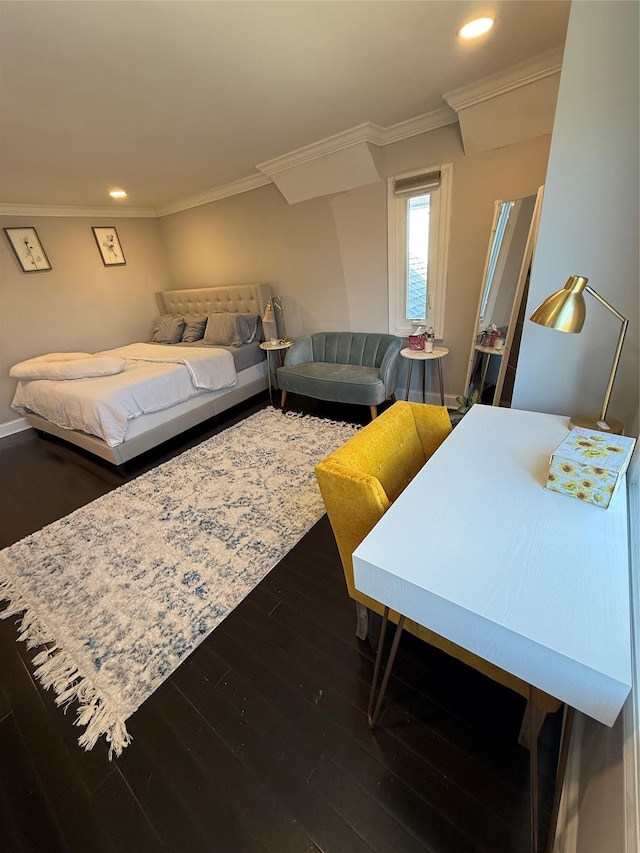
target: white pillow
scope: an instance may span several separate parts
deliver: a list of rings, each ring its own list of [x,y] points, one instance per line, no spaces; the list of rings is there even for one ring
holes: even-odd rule
[[[21,362],[24,363],[39,362],[62,361],[69,361],[77,359],[83,359],[91,357],[92,353],[82,352],[56,352],[52,353],[48,353],[28,360],[28,362]]]
[[[16,364],[10,370],[10,376],[21,380],[42,379],[56,380],[90,378],[116,374],[122,372],[126,364],[125,359],[114,357],[105,357],[89,355],[85,358],[80,358],[52,361],[45,357],[36,358]]]

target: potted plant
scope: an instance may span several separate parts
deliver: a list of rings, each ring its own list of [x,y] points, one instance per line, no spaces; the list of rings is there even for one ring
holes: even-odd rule
[[[480,392],[475,388],[471,393],[466,396],[462,395],[456,397],[456,401],[458,404],[458,408],[449,413],[452,425],[453,426],[457,425],[462,418],[474,404],[480,402]]]

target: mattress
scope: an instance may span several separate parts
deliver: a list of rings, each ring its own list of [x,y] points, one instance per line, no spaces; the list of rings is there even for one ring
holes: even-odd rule
[[[22,414],[33,412],[66,429],[80,430],[103,439],[111,448],[123,442],[130,422],[148,413],[170,409],[177,404],[205,393],[232,388],[238,381],[232,354],[223,348],[211,347],[194,351],[191,357],[187,348],[162,345],[137,344],[106,351],[113,355],[119,355],[126,360],[125,370],[117,374],[77,380],[58,380],[39,379],[19,382],[13,402],[14,409]]]
[[[259,341],[236,348],[223,348],[230,352],[237,377],[236,383],[230,387],[217,390],[197,390],[192,396],[167,408],[128,419],[124,440],[116,446],[109,446],[103,439],[82,430],[59,426],[25,407],[25,416],[30,425],[43,432],[56,436],[115,464],[121,464],[217,414],[254,396],[269,387],[265,352],[260,349]],[[264,315],[272,291],[267,283],[233,285],[166,291],[157,294],[160,312],[172,315],[202,316],[210,313],[231,312]],[[199,341],[194,343],[182,343],[174,346],[204,349],[210,346]],[[267,324],[264,334],[268,337],[279,332],[274,324]]]

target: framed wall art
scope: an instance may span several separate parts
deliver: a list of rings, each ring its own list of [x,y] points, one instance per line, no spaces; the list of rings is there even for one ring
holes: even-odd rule
[[[34,272],[52,270],[51,265],[34,227],[5,227],[4,230],[11,246],[24,272]]]
[[[119,265],[125,265],[126,261],[120,244],[116,229],[113,225],[108,227],[91,227],[105,267],[106,266]]]

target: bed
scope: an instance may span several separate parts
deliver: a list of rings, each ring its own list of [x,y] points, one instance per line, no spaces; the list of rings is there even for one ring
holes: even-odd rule
[[[259,321],[257,339],[238,346],[211,346],[202,340],[163,345],[146,342],[92,354],[95,364],[111,364],[112,370],[100,376],[70,381],[53,379],[19,380],[12,405],[36,430],[56,436],[117,465],[121,464],[268,388],[268,378],[265,354],[258,344],[263,340],[262,325]],[[202,317],[210,315],[264,315],[271,288],[264,283],[165,291],[157,295],[161,317]],[[67,415],[87,406],[90,400],[111,410],[108,418],[100,409],[82,429],[72,427],[73,419]],[[176,401],[154,400],[161,383],[175,391]],[[135,402],[113,404],[113,400],[127,393],[129,387]]]

